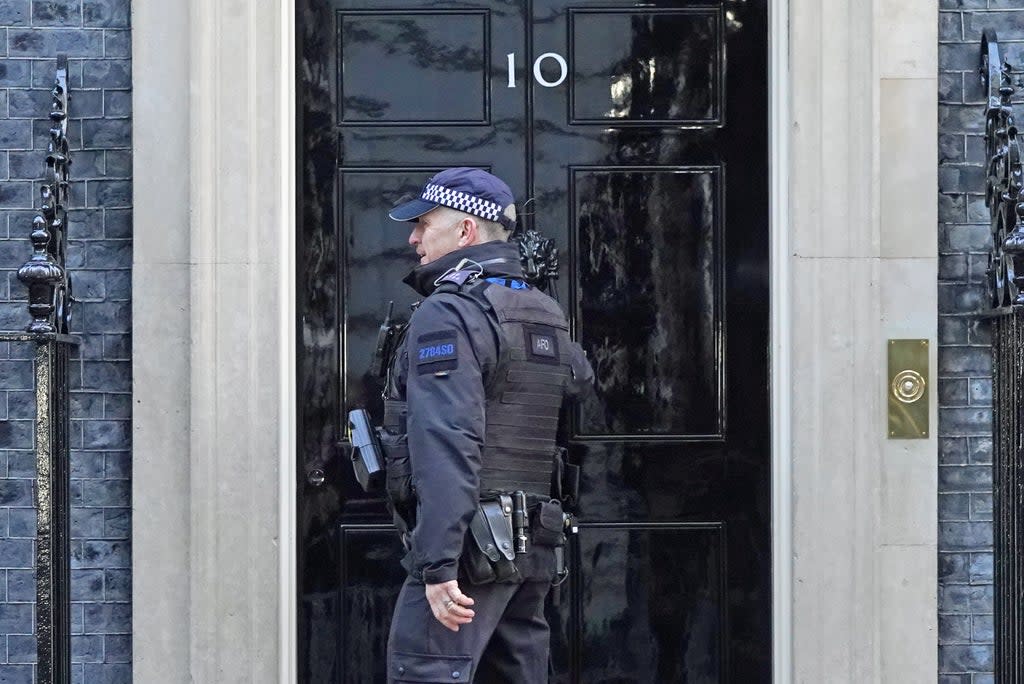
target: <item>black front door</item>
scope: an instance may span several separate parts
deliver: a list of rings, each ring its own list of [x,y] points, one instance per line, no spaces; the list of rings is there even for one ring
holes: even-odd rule
[[[386,209],[440,168],[469,165],[491,169],[517,192],[524,223],[557,241],[562,261],[556,292],[597,372],[597,395],[574,413],[568,432],[571,459],[584,468],[579,533],[572,540],[573,576],[560,604],[550,606],[555,682],[770,682],[771,627],[768,357],[767,0],[626,3],[606,0],[301,0],[299,4],[299,427],[299,680],[305,682],[383,682],[383,658],[393,599],[404,576],[397,562],[400,550],[381,501],[359,491],[340,446],[346,410],[363,405],[380,416],[379,382],[368,370],[380,319],[390,299],[403,317],[414,297],[399,280],[415,262],[405,228],[386,219]]]

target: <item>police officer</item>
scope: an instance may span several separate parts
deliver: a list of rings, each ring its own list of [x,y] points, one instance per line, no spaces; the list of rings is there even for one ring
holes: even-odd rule
[[[480,169],[452,168],[431,177],[418,198],[392,209],[390,218],[413,223],[409,240],[421,262],[404,280],[425,298],[415,310],[390,366],[385,403],[385,426],[388,432],[388,487],[408,551],[402,563],[409,573],[398,598],[388,644],[389,682],[547,682],[549,631],[543,604],[555,577],[559,543],[564,543],[561,510],[552,499],[551,482],[558,479],[555,440],[562,398],[576,395],[592,382],[592,371],[579,346],[570,340],[565,316],[555,301],[524,282],[517,246],[506,241],[515,225],[514,195],[502,180]],[[512,492],[525,492],[529,531],[511,562],[508,536]],[[485,521],[484,506],[494,513]]]

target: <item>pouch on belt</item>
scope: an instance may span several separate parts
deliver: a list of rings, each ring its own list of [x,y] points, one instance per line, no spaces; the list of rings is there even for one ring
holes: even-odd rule
[[[512,506],[511,497],[503,495],[496,500],[481,501],[470,523],[469,530],[460,560],[461,569],[470,583],[475,585],[499,582],[513,582],[521,579],[515,563],[515,553],[513,545]]]

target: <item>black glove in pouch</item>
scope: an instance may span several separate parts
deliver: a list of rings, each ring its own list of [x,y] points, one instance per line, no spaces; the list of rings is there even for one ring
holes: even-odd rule
[[[565,528],[562,503],[556,499],[538,504],[533,514],[531,522],[532,543],[541,546],[561,547],[565,545],[566,541],[564,532]]]

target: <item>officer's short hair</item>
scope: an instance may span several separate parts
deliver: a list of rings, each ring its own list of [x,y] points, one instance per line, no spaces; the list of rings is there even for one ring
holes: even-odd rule
[[[482,229],[483,236],[486,242],[496,240],[507,241],[512,232],[499,222],[474,217]],[[510,204],[505,209],[503,213],[514,222],[516,218],[516,212],[514,204]]]
[[[483,241],[492,241],[496,240],[507,241],[511,232],[506,230],[504,226],[496,222],[474,217],[478,223],[479,229],[482,235]]]
[[[496,241],[496,240],[507,241],[511,235],[511,231],[506,229],[502,224],[496,221],[488,220],[478,216],[457,210],[445,208],[454,216],[471,218],[476,222],[481,238],[481,242]],[[515,205],[509,205],[503,213],[514,221],[516,216]]]

